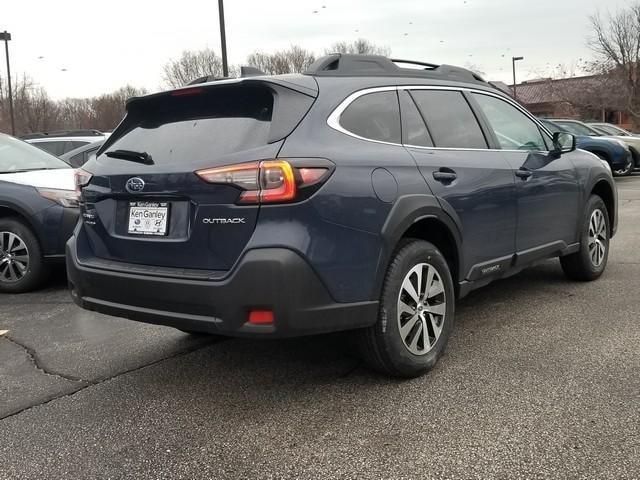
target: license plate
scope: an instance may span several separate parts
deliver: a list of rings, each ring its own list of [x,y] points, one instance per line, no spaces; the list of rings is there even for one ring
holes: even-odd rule
[[[129,202],[129,211],[128,234],[163,236],[167,234],[167,230],[169,214],[169,204],[165,202]]]

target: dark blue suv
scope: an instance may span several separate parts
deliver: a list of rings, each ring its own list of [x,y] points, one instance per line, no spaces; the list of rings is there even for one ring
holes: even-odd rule
[[[538,119],[551,133],[560,132],[573,133],[576,137],[576,142],[577,148],[591,152],[608,163],[614,175],[627,176],[633,172],[634,166],[634,161],[632,153],[629,147],[621,140],[610,137],[601,137],[579,134],[581,131],[574,128],[574,131],[570,130],[566,125],[572,126],[579,122],[571,121],[564,121],[560,120],[561,123],[551,119]]]
[[[23,293],[39,287],[46,278],[52,266],[58,263],[64,264],[65,246],[78,220],[78,204],[74,181],[74,170],[60,159],[19,139],[0,133],[0,293]]]
[[[610,239],[616,231],[617,194],[610,170],[599,158],[575,149],[575,137],[565,133],[551,134],[523,108],[471,72],[455,67],[394,60],[375,56],[330,55],[319,60],[303,75],[259,76],[211,82],[129,100],[125,119],[76,179],[82,191],[81,221],[67,247],[69,284],[75,302],[84,308],[140,321],[172,326],[185,331],[271,339],[353,329],[363,356],[375,369],[397,376],[416,376],[433,367],[453,329],[455,300],[474,289],[513,274],[539,260],[559,256],[569,278],[593,281],[606,267]]]

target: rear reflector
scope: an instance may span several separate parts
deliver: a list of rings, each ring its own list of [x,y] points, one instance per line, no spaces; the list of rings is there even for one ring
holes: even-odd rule
[[[249,323],[255,325],[272,325],[274,322],[274,316],[273,311],[263,310],[252,310],[249,315]]]

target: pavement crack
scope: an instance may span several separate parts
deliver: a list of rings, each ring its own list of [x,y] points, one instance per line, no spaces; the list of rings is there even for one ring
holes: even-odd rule
[[[38,356],[36,351],[29,347],[19,342],[6,333],[2,338],[19,347],[24,350],[31,362],[37,370],[47,375],[59,378],[61,379],[78,383],[89,384],[92,382],[54,371],[44,366]]]
[[[51,397],[43,401],[24,407],[0,417],[0,421],[20,414],[33,408],[45,405],[53,401],[72,396],[90,387],[97,386],[115,379],[121,376],[151,367],[163,362],[169,360],[183,356],[208,347],[214,344],[227,340],[226,338],[217,338],[211,341],[196,345],[186,349],[148,363],[122,371],[110,376],[101,379],[93,380],[76,379],[66,375],[61,375],[42,368],[33,350],[4,335],[0,339],[4,338],[25,350],[36,368],[46,374],[73,381],[77,383],[78,388],[68,393]]]

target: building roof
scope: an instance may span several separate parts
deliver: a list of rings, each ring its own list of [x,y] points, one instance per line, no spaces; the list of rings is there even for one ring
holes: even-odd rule
[[[567,101],[571,102],[577,97],[581,96],[591,91],[602,88],[604,83],[607,82],[606,77],[599,75],[591,75],[589,76],[573,77],[562,79],[541,78],[527,81],[516,85],[517,91],[517,97],[519,101],[525,104],[554,103]],[[512,85],[508,87],[512,90]]]

